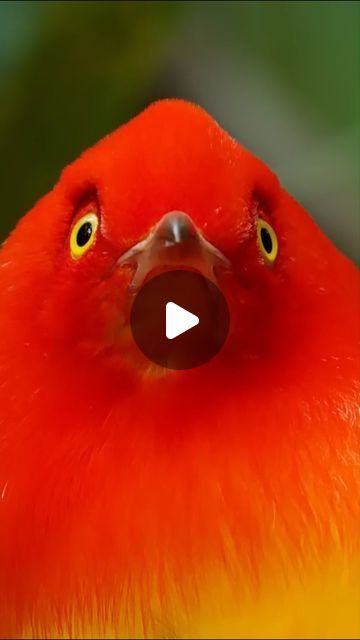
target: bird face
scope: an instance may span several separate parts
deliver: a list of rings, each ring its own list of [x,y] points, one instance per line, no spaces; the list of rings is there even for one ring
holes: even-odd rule
[[[27,306],[23,311],[36,322],[41,339],[46,335],[49,342],[82,357],[97,356],[103,362],[122,367],[134,364],[147,365],[133,342],[129,325],[130,310],[134,297],[144,282],[155,275],[169,269],[188,269],[202,273],[221,288],[228,302],[231,320],[229,339],[219,358],[252,361],[264,356],[270,359],[287,351],[299,296],[294,305],[284,293],[285,288],[296,288],[296,278],[290,269],[296,261],[300,231],[294,248],[292,241],[298,213],[294,204],[283,192],[275,176],[258,160],[244,150],[201,109],[179,101],[164,101],[156,104],[88,151],[64,171],[56,188],[39,203],[19,227],[15,235],[34,236],[30,254],[24,258],[33,265],[22,280],[27,291],[36,291],[37,297],[26,294]],[[306,236],[308,226],[303,224],[301,233]],[[290,207],[295,208],[295,216],[288,216]]]

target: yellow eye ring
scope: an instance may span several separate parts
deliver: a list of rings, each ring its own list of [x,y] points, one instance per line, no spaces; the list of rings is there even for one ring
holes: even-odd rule
[[[260,218],[257,221],[257,239],[259,248],[262,255],[265,261],[268,265],[272,265],[277,257],[278,251],[278,242],[276,234],[274,230],[269,223],[264,220]]]
[[[96,214],[90,212],[77,221],[72,230],[70,238],[70,247],[72,258],[76,260],[83,256],[90,248],[95,241],[97,229],[99,224],[99,220]]]

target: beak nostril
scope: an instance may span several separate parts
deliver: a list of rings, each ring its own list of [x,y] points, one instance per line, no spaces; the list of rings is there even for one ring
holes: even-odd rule
[[[172,212],[163,217],[157,228],[156,233],[157,237],[165,240],[169,245],[185,243],[192,239],[197,237],[198,233],[190,217],[184,213],[180,212]]]

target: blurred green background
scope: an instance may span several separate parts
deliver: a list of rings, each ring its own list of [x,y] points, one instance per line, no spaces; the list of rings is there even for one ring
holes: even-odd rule
[[[1,196],[0,239],[4,238],[20,216],[55,183],[61,169],[84,149],[118,126],[156,98],[178,96],[198,102],[213,114],[220,123],[251,150],[260,156],[278,173],[284,186],[303,203],[340,248],[355,260],[359,260],[359,74],[359,2],[150,2],[0,2],[0,144],[1,160],[0,183]]]

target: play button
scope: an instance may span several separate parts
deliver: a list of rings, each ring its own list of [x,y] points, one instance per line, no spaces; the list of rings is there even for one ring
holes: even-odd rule
[[[166,303],[166,337],[171,340],[188,331],[199,324],[199,317],[173,302]]]
[[[172,369],[189,369],[206,363],[218,353],[226,339],[229,327],[229,313],[227,303],[221,291],[213,282],[196,272],[184,270],[174,270],[157,275],[145,283],[136,295],[131,309],[130,320],[133,338],[141,351],[149,360],[161,366]]]

